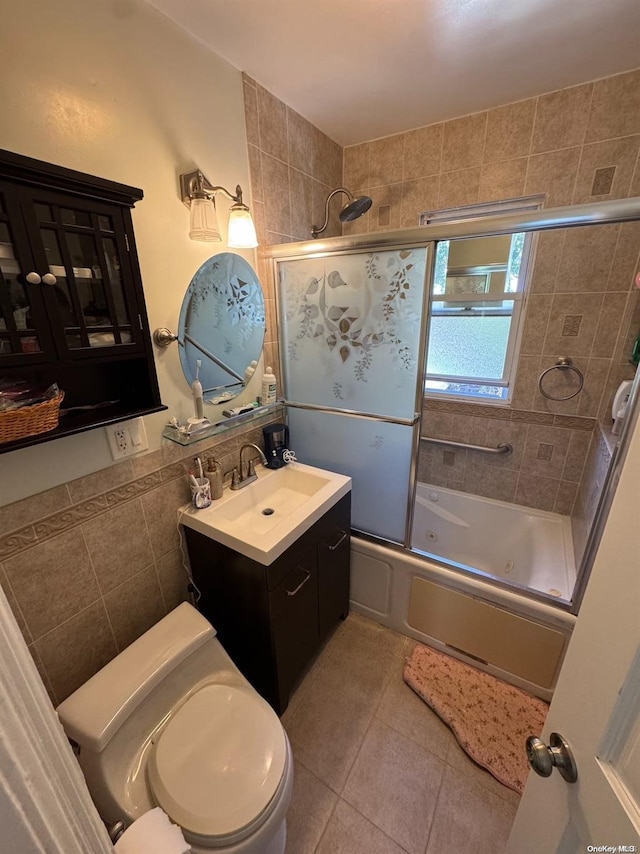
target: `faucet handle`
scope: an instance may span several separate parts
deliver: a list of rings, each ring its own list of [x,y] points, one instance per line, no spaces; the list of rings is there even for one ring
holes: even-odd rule
[[[234,468],[232,472],[231,489],[238,489],[240,481],[239,473],[237,468]]]
[[[255,458],[251,458],[248,463],[247,478],[255,476]]]

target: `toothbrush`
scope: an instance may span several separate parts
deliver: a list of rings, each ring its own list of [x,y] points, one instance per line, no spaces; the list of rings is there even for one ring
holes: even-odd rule
[[[199,472],[199,477],[201,481],[203,478],[203,470],[201,461],[200,457],[197,457],[195,461],[197,463]]]
[[[200,486],[197,481],[193,474],[190,474],[189,476],[192,484],[196,489],[200,489]]]

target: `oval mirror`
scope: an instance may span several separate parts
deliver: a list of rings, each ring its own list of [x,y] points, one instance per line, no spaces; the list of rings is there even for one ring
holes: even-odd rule
[[[205,400],[211,403],[220,403],[235,397],[245,386],[245,372],[252,361],[257,361],[262,351],[265,329],[265,307],[261,285],[254,271],[245,259],[235,253],[220,253],[206,260],[192,278],[183,301],[179,320],[178,339],[181,365],[187,382],[191,385],[196,376],[197,360],[201,361],[199,376]]]

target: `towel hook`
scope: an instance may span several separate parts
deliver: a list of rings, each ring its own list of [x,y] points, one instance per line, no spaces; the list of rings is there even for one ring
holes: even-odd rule
[[[576,396],[582,391],[584,384],[584,374],[577,367],[573,365],[573,360],[569,357],[563,357],[556,360],[555,364],[541,373],[538,379],[538,387],[541,394],[546,398],[553,401],[564,401],[569,400]],[[579,385],[576,391],[564,397],[555,397],[544,390],[543,385],[543,378],[549,373],[555,370],[559,370],[564,371],[569,370],[574,372],[579,377]]]

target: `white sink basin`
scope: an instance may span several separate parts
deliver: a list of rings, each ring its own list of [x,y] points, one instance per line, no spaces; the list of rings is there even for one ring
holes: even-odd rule
[[[273,470],[262,467],[257,468],[258,480],[237,491],[226,489],[222,498],[213,502],[208,508],[197,510],[190,505],[179,512],[179,522],[265,565],[269,565],[278,557],[351,489],[351,479],[343,475],[299,463],[292,463],[280,469]]]

